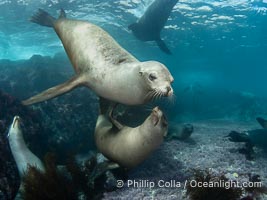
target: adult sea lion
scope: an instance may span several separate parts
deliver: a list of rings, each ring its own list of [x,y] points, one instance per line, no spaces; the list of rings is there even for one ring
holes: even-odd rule
[[[61,40],[67,54],[75,70],[76,74],[73,78],[64,83],[49,89],[35,96],[23,101],[23,105],[29,105],[47,100],[63,94],[70,91],[76,87],[81,86],[86,86],[93,90],[98,95],[112,101],[128,105],[136,105],[143,104],[149,101],[154,97],[159,96],[172,96],[173,92],[171,85],[173,78],[168,69],[161,63],[154,61],[140,62],[117,43],[106,31],[95,25],[85,21],[67,19],[63,9],[58,19],[54,18],[44,11],[40,9],[31,19],[32,22],[39,24],[43,26],[53,27]]]
[[[146,41],[156,41],[157,44],[162,51],[168,54],[171,54],[171,52],[163,41],[160,36],[160,33],[164,26],[173,8],[179,0],[155,0],[148,8],[145,12],[143,16],[137,22],[130,25],[128,27],[139,40]]]
[[[15,116],[9,130],[8,134],[8,138],[11,151],[17,166],[20,176],[21,177],[25,176],[24,175],[24,174],[27,170],[28,165],[34,166],[41,170],[42,171],[44,171],[44,166],[41,160],[35,155],[31,152],[25,143],[22,132],[20,126],[21,120],[19,116]]]
[[[42,162],[37,156],[32,153],[25,143],[21,129],[20,125],[21,121],[20,117],[19,116],[15,116],[9,130],[8,135],[9,145],[13,156],[17,166],[21,180],[23,180],[27,172],[29,166],[33,166],[40,170],[40,171],[44,172],[45,170],[44,166]],[[18,200],[18,199],[22,199],[21,194],[24,189],[23,184],[20,184],[20,187],[15,199]]]
[[[156,106],[152,111],[152,113],[147,118],[140,126],[133,128],[121,125],[121,124],[113,118],[111,123],[108,118],[103,114],[100,114],[98,117],[95,130],[95,137],[96,145],[100,152],[105,156],[112,161],[117,163],[121,166],[130,169],[136,166],[146,159],[162,142],[164,136],[166,136],[168,129],[168,124],[164,115],[162,111]]]

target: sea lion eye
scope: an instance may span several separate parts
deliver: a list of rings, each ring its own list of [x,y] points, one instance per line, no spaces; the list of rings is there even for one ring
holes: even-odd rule
[[[149,74],[149,80],[154,81],[156,78],[157,80],[157,78],[155,74]]]

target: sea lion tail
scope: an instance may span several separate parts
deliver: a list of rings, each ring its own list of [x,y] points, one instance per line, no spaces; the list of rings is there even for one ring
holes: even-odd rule
[[[267,120],[264,119],[260,117],[257,117],[256,119],[261,126],[266,129],[267,129]]]
[[[171,55],[172,54],[170,50],[169,50],[167,46],[162,39],[157,39],[156,42],[160,49],[167,54]]]
[[[40,25],[49,27],[53,27],[54,23],[56,20],[55,18],[50,15],[50,14],[45,11],[41,9],[38,9],[38,10],[30,19],[31,22],[36,23]],[[60,11],[60,14],[58,19],[66,18],[66,14],[64,10],[62,8]]]
[[[43,92],[26,100],[22,101],[22,104],[25,105],[30,105],[44,101],[50,99],[54,98],[72,90],[73,89],[79,86],[83,83],[83,78],[80,76],[76,76],[64,83],[51,88],[46,90]]]

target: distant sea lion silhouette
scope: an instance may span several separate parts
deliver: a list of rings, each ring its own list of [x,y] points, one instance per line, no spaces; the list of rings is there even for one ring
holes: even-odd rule
[[[244,142],[249,143],[253,146],[257,146],[267,150],[267,120],[259,117],[255,119],[259,122],[258,123],[262,126],[262,129],[258,129],[246,131],[240,133],[236,131],[234,131],[230,132],[228,136],[230,141],[237,142]]]
[[[63,9],[58,19],[54,18],[44,11],[40,9],[31,19],[32,22],[39,24],[43,26],[53,27],[61,40],[71,62],[75,70],[76,74],[73,78],[62,84],[51,88],[29,99],[23,101],[24,106],[44,101],[66,93],[79,86],[86,86],[93,90],[98,95],[112,101],[128,105],[137,105],[146,103],[156,96],[170,96],[174,93],[171,84],[173,78],[168,69],[161,63],[154,61],[140,62],[117,43],[109,34],[99,27],[86,21],[74,20],[67,19]]]
[[[179,0],[155,0],[148,8],[145,12],[143,16],[139,19],[137,23],[134,23],[128,26],[128,27],[139,40],[146,41],[156,41],[157,44],[162,51],[168,54],[171,54],[171,52],[163,41],[160,36],[160,33],[164,26],[173,8]]]
[[[96,145],[99,151],[105,156],[112,161],[117,163],[121,166],[130,169],[135,167],[146,159],[162,142],[164,136],[166,136],[168,129],[168,124],[164,115],[162,111],[157,107],[155,107],[150,115],[140,126],[133,128],[122,125],[119,122],[112,118],[112,114],[110,115],[111,123],[109,120],[102,112],[98,117],[95,130],[95,137]]]
[[[168,139],[172,139],[185,140],[189,138],[192,134],[194,130],[194,128],[192,124],[173,124],[169,126],[169,128]]]

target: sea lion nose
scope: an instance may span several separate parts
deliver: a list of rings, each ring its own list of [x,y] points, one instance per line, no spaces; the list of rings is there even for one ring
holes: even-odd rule
[[[20,119],[20,117],[19,116],[15,116],[13,119],[13,123],[12,124],[13,128],[18,125],[19,125]]]
[[[166,87],[167,93],[166,92],[167,96],[172,96],[173,92],[171,86],[168,86]]]
[[[152,110],[155,111],[159,111],[159,107],[157,106]]]

